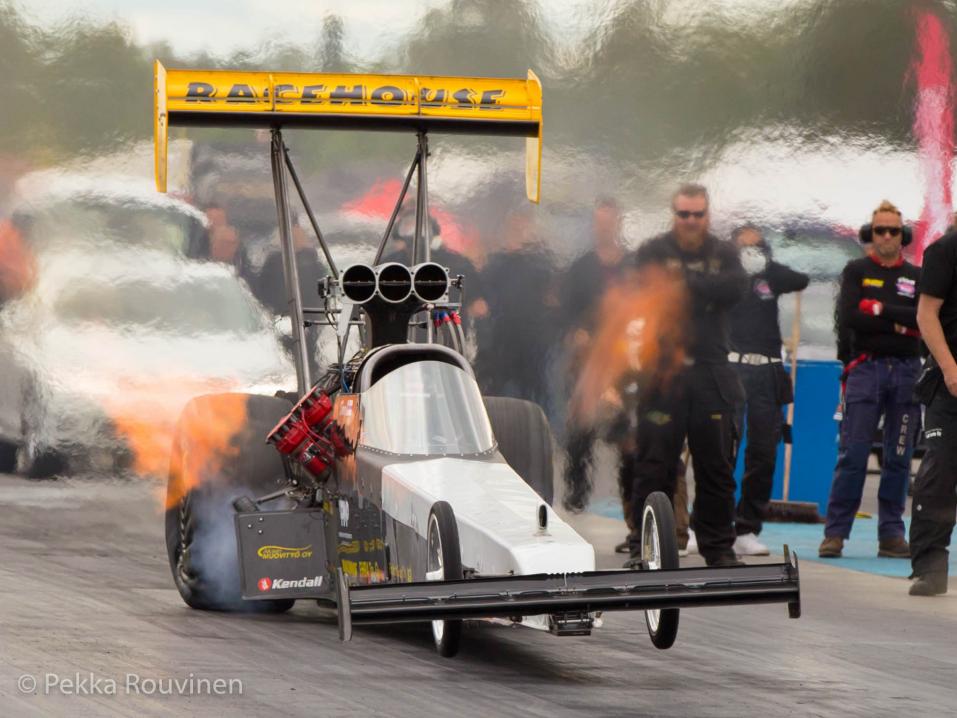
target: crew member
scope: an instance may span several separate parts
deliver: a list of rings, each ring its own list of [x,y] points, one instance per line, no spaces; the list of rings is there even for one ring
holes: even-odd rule
[[[744,400],[738,377],[728,363],[728,310],[742,297],[748,282],[734,246],[720,241],[709,232],[709,196],[702,185],[688,184],[679,188],[672,198],[673,225],[671,231],[645,242],[636,253],[635,260],[640,283],[665,272],[670,281],[684,283],[688,299],[688,338],[678,347],[661,346],[657,368],[662,380],[646,382],[647,391],[640,395],[632,501],[632,524],[639,528],[645,499],[654,491],[664,491],[671,499],[675,493],[676,473],[684,440],[688,439],[693,464],[696,489],[691,521],[697,537],[698,550],[709,566],[741,565],[733,551],[734,480],[732,463],[735,407]],[[640,561],[640,545],[635,544],[628,566]],[[683,355],[680,366],[673,365]]]
[[[479,346],[474,366],[477,379],[484,395],[513,397],[532,401],[540,405],[548,416],[550,412],[549,362],[556,332],[555,320],[557,296],[553,255],[545,246],[537,231],[533,214],[525,208],[508,214],[502,224],[503,250],[491,255],[481,274],[481,285],[488,288],[485,298],[488,310],[484,331],[479,331]]]
[[[572,263],[564,275],[559,292],[560,317],[563,322],[564,341],[568,355],[568,373],[571,383],[580,371],[599,320],[599,308],[607,290],[620,280],[625,250],[621,238],[621,213],[617,202],[611,198],[602,198],[596,203],[592,218],[592,247]],[[581,511],[587,503],[591,490],[589,475],[592,459],[592,447],[596,438],[594,426],[583,424],[578,416],[571,414],[568,418],[566,428],[566,450],[568,457],[565,474],[566,493],[564,504],[567,510]],[[632,475],[627,469],[627,459],[623,457],[622,468],[629,483]]]
[[[919,295],[917,319],[923,339],[931,353],[918,387],[918,393],[926,408],[924,431],[926,450],[914,484],[912,520],[910,532],[913,578],[909,591],[910,595],[927,596],[947,592],[949,546],[957,512],[957,360],[957,231],[952,228],[945,236],[926,249],[918,287]]]
[[[741,427],[746,417],[747,439],[740,499],[736,511],[735,529],[737,536],[734,546],[737,555],[769,555],[769,550],[758,538],[771,494],[777,454],[777,446],[781,438],[783,421],[782,408],[794,400],[790,376],[782,364],[782,341],[779,323],[778,299],[782,294],[804,290],[809,282],[809,276],[772,260],[770,249],[757,226],[745,225],[733,231],[732,237],[739,249],[743,267],[750,276],[750,290],[743,301],[731,310],[731,352],[728,357],[737,372],[745,392],[745,405],[740,408],[736,424]]]
[[[849,331],[852,360],[846,365],[839,452],[827,510],[827,518],[819,554],[823,559],[840,557],[861,501],[869,455],[882,413],[884,417],[882,469],[879,490],[878,556],[894,558],[910,558],[902,516],[905,507],[914,439],[920,411],[912,396],[920,365],[916,313],[918,268],[904,260],[901,249],[910,236],[903,227],[900,210],[886,200],[872,213],[872,223],[861,228],[861,241],[873,244],[868,256],[850,261],[843,271],[837,309],[839,329]]]

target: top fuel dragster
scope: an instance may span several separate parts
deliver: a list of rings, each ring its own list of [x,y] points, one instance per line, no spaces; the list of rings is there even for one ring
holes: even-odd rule
[[[526,190],[531,202],[539,199],[542,113],[541,85],[535,75],[514,79],[169,70],[155,63],[156,181],[165,192],[167,132],[173,126],[257,127],[271,130],[271,162],[298,377],[297,396],[209,395],[195,398],[182,413],[174,443],[168,489],[167,546],[174,580],[185,602],[194,608],[282,611],[298,599],[315,599],[336,607],[341,638],[348,639],[355,624],[428,621],[441,655],[457,653],[464,619],[499,619],[546,629],[558,635],[588,635],[605,611],[644,610],[653,644],[665,649],[675,641],[680,607],[785,602],[792,618],[801,614],[797,558],[786,551],[784,563],[722,568],[679,568],[671,502],[660,492],[649,497],[642,514],[642,560],[637,570],[596,570],[594,549],[550,509],[553,446],[543,412],[531,402],[481,395],[462,349],[461,310],[464,278],[431,261],[428,213],[428,141],[431,133],[489,134],[526,137]],[[285,128],[322,128],[410,132],[417,138],[415,155],[374,259],[338,270],[306,197],[282,136]],[[331,272],[312,297],[301,297],[290,231],[289,188],[299,197]],[[414,177],[416,220],[409,263],[382,262],[385,246]],[[334,327],[339,344],[339,361],[311,378],[303,331],[312,323]],[[243,420],[215,462],[203,453],[208,431],[238,407]],[[346,358],[346,344],[354,331],[361,338],[361,350]]]

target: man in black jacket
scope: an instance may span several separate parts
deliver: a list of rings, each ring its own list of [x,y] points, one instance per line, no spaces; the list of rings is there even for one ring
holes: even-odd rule
[[[949,546],[957,512],[957,360],[957,232],[952,228],[946,235],[926,249],[918,287],[919,295],[917,319],[924,340],[932,355],[922,375],[918,391],[926,408],[924,430],[926,449],[914,484],[912,521],[910,529],[913,577],[909,595],[929,596],[947,592]]]
[[[862,241],[874,243],[867,257],[850,261],[843,270],[838,305],[839,328],[850,330],[852,360],[846,365],[839,453],[828,504],[826,524],[818,555],[823,558],[839,558],[861,501],[869,455],[880,417],[884,416],[884,451],[879,493],[878,556],[893,558],[910,558],[910,549],[904,537],[903,511],[905,507],[914,439],[920,411],[912,396],[920,365],[916,310],[919,269],[904,260],[901,251],[905,234],[899,209],[885,200],[872,214],[872,224],[861,229]]]
[[[600,320],[599,309],[607,291],[621,279],[625,250],[621,237],[621,211],[613,198],[602,198],[596,203],[592,220],[593,246],[573,262],[564,274],[559,289],[559,317],[562,323],[571,389],[584,364],[587,353]],[[584,424],[573,413],[566,422],[566,447],[568,462],[565,472],[566,495],[563,502],[567,510],[581,511],[587,504],[591,491],[590,474],[593,444],[596,438],[594,426]],[[630,482],[632,474],[627,457],[623,455],[619,482]]]
[[[632,525],[640,527],[644,503],[650,492],[661,491],[673,498],[680,455],[686,436],[690,446],[696,486],[692,520],[700,553],[709,566],[739,565],[734,553],[734,481],[733,472],[734,410],[744,399],[739,380],[728,362],[728,310],[742,297],[748,282],[734,245],[720,241],[709,232],[709,197],[702,185],[683,185],[672,198],[673,230],[642,244],[635,256],[639,282],[648,282],[652,276],[667,275],[667,281],[682,283],[686,288],[688,316],[685,341],[674,347],[659,345],[658,368],[662,378],[645,382],[639,402],[632,502]],[[630,563],[640,560],[640,546],[634,546]]]
[[[809,277],[772,260],[770,249],[756,226],[744,225],[733,232],[732,237],[739,249],[743,267],[750,276],[750,290],[742,301],[731,310],[731,352],[728,357],[742,382],[747,403],[740,408],[737,421],[740,428],[746,418],[747,442],[740,500],[737,505],[735,527],[737,536],[734,546],[737,555],[769,555],[769,549],[757,539],[771,494],[777,455],[777,446],[781,439],[783,422],[782,407],[794,401],[791,379],[782,362],[782,340],[779,324],[778,299],[782,294],[804,290],[809,282]]]

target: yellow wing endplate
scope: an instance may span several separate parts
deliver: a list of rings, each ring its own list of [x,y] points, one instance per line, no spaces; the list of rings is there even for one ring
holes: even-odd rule
[[[297,127],[525,136],[526,140],[526,186],[529,200],[539,202],[542,110],[541,81],[529,70],[527,79],[512,79],[362,74],[241,72],[210,70],[168,70],[157,60],[154,66],[154,115],[155,169],[157,188],[165,192],[168,128],[174,126],[257,127],[264,128]]]

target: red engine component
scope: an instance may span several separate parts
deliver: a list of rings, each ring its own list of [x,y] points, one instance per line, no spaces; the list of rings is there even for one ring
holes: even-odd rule
[[[295,459],[318,478],[324,476],[334,463],[336,457],[342,457],[351,453],[351,448],[331,416],[333,406],[331,398],[318,387],[313,387],[293,408],[268,434],[267,442],[273,444],[280,453]]]

